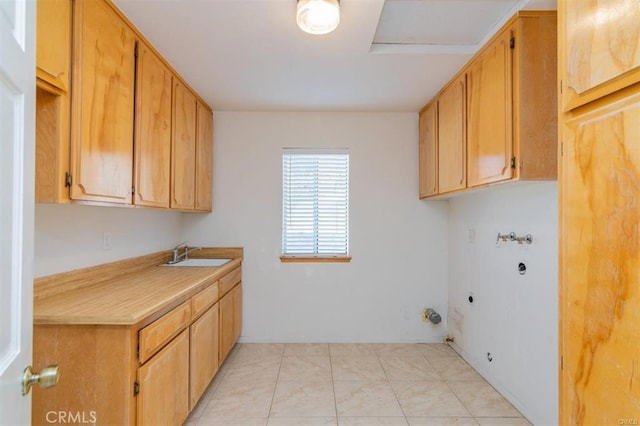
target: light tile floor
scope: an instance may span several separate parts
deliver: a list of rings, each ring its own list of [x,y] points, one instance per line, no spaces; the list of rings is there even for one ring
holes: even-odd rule
[[[450,348],[443,344],[237,344],[186,422],[186,426],[285,425],[299,426],[330,425],[350,426],[403,425],[427,425],[431,426],[458,425],[531,425],[528,421],[472,368]]]

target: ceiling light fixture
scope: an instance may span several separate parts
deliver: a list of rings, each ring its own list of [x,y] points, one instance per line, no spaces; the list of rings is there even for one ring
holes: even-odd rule
[[[339,0],[297,0],[297,24],[302,30],[310,34],[320,35],[329,33],[336,29],[340,21],[340,17]]]

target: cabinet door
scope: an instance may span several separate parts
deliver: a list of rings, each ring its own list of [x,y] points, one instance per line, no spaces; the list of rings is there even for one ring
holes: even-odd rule
[[[138,426],[147,425],[177,425],[183,423],[189,412],[189,331],[185,330],[173,340],[161,351],[138,369],[138,379],[139,385],[137,422]]]
[[[224,361],[234,344],[234,305],[233,290],[231,290],[219,301],[220,309],[220,338],[219,359],[220,365]]]
[[[445,90],[438,99],[438,186],[439,194],[465,188],[466,184],[466,159],[465,108],[466,104],[465,99],[466,76],[462,75]]]
[[[196,156],[196,200],[195,209],[201,211],[212,211],[212,184],[213,162],[213,113],[199,102],[197,103],[198,118]]]
[[[567,111],[640,81],[640,50],[639,46],[640,34],[640,9],[638,0],[613,0],[571,1],[563,0],[558,2],[559,15],[561,18],[559,32],[561,45],[566,46],[561,57],[563,72],[561,78],[563,83],[562,98],[563,111]]]
[[[511,161],[513,149],[512,142],[512,58],[510,46],[511,31],[505,31],[487,46],[483,52],[469,66],[467,76],[468,171],[468,187],[511,179],[512,175]]]
[[[190,352],[190,409],[193,409],[211,381],[218,369],[219,363],[219,309],[217,303],[210,308],[197,320],[190,326],[190,343],[191,347]]]
[[[68,93],[70,87],[71,47],[71,18],[72,4],[71,0],[38,0],[37,5],[37,23],[36,76],[59,89]]]
[[[242,305],[242,281],[234,288],[233,293],[233,336],[234,334],[233,342],[236,343],[241,334],[242,326],[242,312],[243,314]]]
[[[135,190],[134,203],[138,205],[169,208],[171,145],[172,74],[154,52],[144,44],[140,42],[137,67],[135,145]]]
[[[564,367],[560,370],[560,424],[618,424],[621,419],[637,419],[640,402],[640,378],[637,370],[640,357],[640,276],[640,131],[640,89],[634,93],[592,106],[590,111],[566,121],[562,129],[564,147],[560,191],[560,244],[561,352]]]
[[[74,67],[74,82],[72,118],[72,151],[71,160],[72,175],[71,199],[84,200],[129,204],[132,200],[133,135],[135,60],[135,36],[132,30],[104,0],[76,0],[74,12],[74,36],[76,60]]]
[[[195,96],[181,82],[175,81],[174,88],[173,133],[171,168],[172,172],[171,183],[171,208],[189,210],[193,210],[195,205],[195,178],[196,156],[196,126],[197,102]]]
[[[438,172],[437,119],[438,103],[434,102],[420,114],[419,121],[419,197],[424,198],[438,193]]]

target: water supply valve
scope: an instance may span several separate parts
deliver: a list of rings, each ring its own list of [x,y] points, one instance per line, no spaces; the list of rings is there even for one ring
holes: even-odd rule
[[[427,320],[434,324],[439,324],[441,321],[441,316],[434,309],[430,308],[426,308],[423,312],[423,321],[427,322]]]

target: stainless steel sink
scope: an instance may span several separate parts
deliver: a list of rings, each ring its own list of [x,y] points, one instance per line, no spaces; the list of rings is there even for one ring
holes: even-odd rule
[[[183,260],[179,262],[171,264],[164,264],[160,266],[181,267],[219,267],[224,265],[233,259],[206,258],[194,258],[192,259]]]

